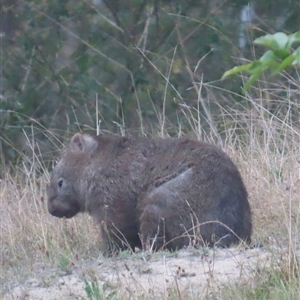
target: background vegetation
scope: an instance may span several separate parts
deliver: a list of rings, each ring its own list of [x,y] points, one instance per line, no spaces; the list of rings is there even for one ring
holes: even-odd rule
[[[252,47],[252,41],[258,36],[279,31],[291,33],[300,28],[299,1],[259,0],[248,1],[234,0],[169,1],[165,0],[105,1],[31,1],[3,0],[1,10],[1,100],[0,142],[2,163],[12,162],[20,157],[20,152],[30,151],[24,132],[30,137],[34,134],[40,153],[45,155],[57,147],[53,137],[45,133],[47,129],[60,140],[66,133],[81,130],[95,130],[96,107],[102,130],[142,134],[155,133],[177,135],[177,128],[187,135],[192,130],[185,117],[187,107],[196,116],[203,134],[209,134],[211,126],[220,132],[225,128],[219,128],[220,107],[229,107],[243,112],[254,107],[241,93],[242,77],[220,81],[222,74],[231,67],[260,56],[265,49]],[[264,75],[269,87],[278,82],[294,91],[300,76],[295,70],[280,78]],[[261,105],[268,111],[279,113],[286,109],[284,101],[279,105],[272,100],[273,96],[264,95]],[[286,98],[285,90],[272,89],[272,93]],[[293,108],[290,117],[295,123],[300,117]],[[253,90],[251,95],[258,96],[257,91]]]

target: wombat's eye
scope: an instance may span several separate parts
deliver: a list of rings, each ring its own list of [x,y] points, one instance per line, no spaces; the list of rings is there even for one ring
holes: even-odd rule
[[[61,188],[63,184],[63,179],[60,179],[58,182],[58,187]]]

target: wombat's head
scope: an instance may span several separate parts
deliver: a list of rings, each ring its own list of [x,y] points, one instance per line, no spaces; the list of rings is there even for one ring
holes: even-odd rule
[[[83,172],[88,165],[91,156],[97,148],[97,141],[88,135],[84,135],[77,133],[79,134],[74,135],[62,156],[60,160],[52,171],[51,178],[47,193],[48,193],[48,209],[51,214],[57,217],[63,217],[70,218],[74,216],[79,212],[85,211],[84,188],[83,189],[84,177]]]

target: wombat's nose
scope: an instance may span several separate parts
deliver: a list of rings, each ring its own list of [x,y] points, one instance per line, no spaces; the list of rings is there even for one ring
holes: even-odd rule
[[[48,210],[51,215],[58,217],[59,215],[58,211],[56,207],[52,205],[48,205]]]

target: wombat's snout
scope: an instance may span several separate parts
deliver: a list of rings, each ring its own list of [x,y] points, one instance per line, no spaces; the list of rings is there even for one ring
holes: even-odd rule
[[[63,217],[59,211],[58,207],[54,204],[53,203],[53,198],[49,198],[51,199],[48,199],[48,210],[50,214],[56,217],[60,217],[61,218]]]
[[[48,210],[50,214],[56,217],[61,218],[65,217],[66,218],[71,218],[77,213],[75,213],[72,211],[63,210],[56,205],[55,204],[51,204],[49,200],[48,205]]]
[[[71,218],[77,214],[80,210],[80,206],[79,205],[76,201],[72,201],[68,199],[70,201],[65,201],[61,199],[55,195],[49,195],[48,200],[48,210],[50,214],[56,217],[61,218],[65,217],[66,218]]]

